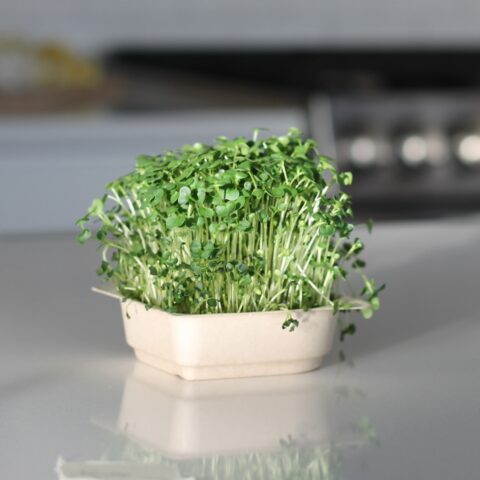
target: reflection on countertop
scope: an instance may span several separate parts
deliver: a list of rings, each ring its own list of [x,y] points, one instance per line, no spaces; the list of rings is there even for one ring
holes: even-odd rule
[[[111,433],[111,441],[107,449],[99,454],[99,458],[73,462],[60,459],[57,466],[58,477],[63,480],[128,478],[143,479],[153,478],[178,479],[188,478],[215,479],[341,479],[342,459],[347,450],[378,444],[376,431],[367,417],[356,413],[366,395],[360,388],[353,389],[346,385],[325,384],[320,377],[307,374],[249,379],[190,382],[169,375],[137,362],[132,371],[126,378],[117,421],[111,425],[105,420],[94,419],[93,423]]]

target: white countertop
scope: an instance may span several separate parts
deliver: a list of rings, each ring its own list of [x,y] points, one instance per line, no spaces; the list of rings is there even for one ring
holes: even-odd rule
[[[381,311],[371,320],[358,319],[358,334],[335,348],[322,369],[303,375],[189,383],[136,363],[124,341],[118,304],[89,292],[94,283],[97,258],[94,246],[77,247],[71,235],[1,237],[0,249],[0,477],[13,480],[69,478],[202,479],[346,479],[350,480],[477,479],[480,465],[480,218],[378,225],[367,246],[370,274],[387,285]],[[341,348],[347,360],[339,361]]]

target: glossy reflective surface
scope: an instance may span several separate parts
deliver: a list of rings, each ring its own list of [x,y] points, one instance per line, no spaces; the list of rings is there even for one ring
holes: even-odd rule
[[[0,240],[0,477],[20,479],[90,478],[175,479],[390,479],[478,478],[480,429],[480,219],[475,217],[463,220],[379,225],[368,243],[367,257],[372,275],[387,284],[381,312],[369,321],[358,318],[358,333],[344,344],[337,344],[325,365],[318,371],[300,375],[188,383],[135,362],[124,342],[118,303],[89,293],[95,281],[96,252],[90,247],[77,247],[70,236],[5,237]]]

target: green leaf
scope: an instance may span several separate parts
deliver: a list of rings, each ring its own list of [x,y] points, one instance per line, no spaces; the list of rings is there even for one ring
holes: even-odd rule
[[[214,244],[211,242],[207,242],[204,247],[201,255],[203,259],[208,259],[213,253],[215,249]]]
[[[293,187],[286,185],[282,187],[282,188],[286,191],[293,197],[295,197],[298,193],[297,189]]]
[[[373,316],[373,312],[372,308],[366,308],[361,310],[362,316],[366,319],[368,319],[372,317]]]
[[[352,267],[360,269],[365,267],[366,265],[366,264],[363,260],[359,259],[357,259],[352,263]]]
[[[288,314],[285,320],[282,325],[282,329],[287,329],[291,332],[295,330],[299,325],[299,323],[297,319],[293,318],[291,312],[288,312]]]
[[[157,189],[153,196],[151,201],[156,204],[157,203],[161,201],[164,196],[165,192],[161,189]]]
[[[190,249],[193,255],[194,254],[200,254],[200,253],[202,249],[202,245],[200,241],[198,240],[194,240],[191,244]]]
[[[334,234],[335,232],[335,227],[332,225],[321,225],[319,229],[320,234],[326,236],[330,236]]]
[[[228,216],[231,212],[231,207],[228,206],[230,205],[217,205],[215,208],[215,210],[218,216],[220,217],[224,217]]]
[[[239,198],[240,192],[236,189],[227,189],[225,196],[226,201],[227,200],[234,201]]]
[[[372,310],[378,310],[380,307],[380,301],[378,297],[373,297],[370,301],[371,306]]]
[[[245,273],[248,269],[247,265],[242,262],[237,265],[237,269],[239,273]]]
[[[94,216],[98,216],[102,214],[103,210],[103,202],[102,200],[97,198],[98,199],[94,199],[89,209],[89,211],[90,215]]]
[[[209,218],[213,217],[215,213],[213,209],[209,208],[210,207],[199,206],[198,209],[199,215],[201,215],[203,217]]]
[[[352,184],[353,180],[353,174],[350,172],[343,172],[338,175],[338,178],[341,185],[348,186]]]
[[[251,222],[248,220],[241,220],[238,225],[238,229],[242,231],[246,231],[250,230],[251,226]]]
[[[274,197],[279,198],[283,197],[285,194],[285,192],[283,188],[279,187],[274,187],[271,191],[271,193]]]
[[[206,191],[204,188],[200,188],[197,190],[197,194],[198,202],[201,204],[203,204],[205,200],[206,195]]]
[[[166,221],[166,225],[168,229],[171,229],[181,227],[185,222],[185,217],[183,214],[177,215],[175,214],[168,217],[167,217]]]
[[[98,276],[101,276],[106,274],[109,268],[109,266],[108,262],[104,261],[102,261],[100,266],[97,270],[96,272]]]
[[[216,307],[218,303],[218,301],[214,298],[209,298],[207,301],[208,306],[211,307]]]
[[[102,228],[98,230],[96,234],[96,238],[100,241],[104,240],[107,236],[108,234],[107,230],[103,227]]]
[[[235,203],[235,204],[238,208],[242,208],[245,204],[246,203],[246,199],[243,195],[239,197],[238,198]]]
[[[92,233],[89,229],[84,229],[77,235],[76,239],[79,244],[83,244],[91,237]]]
[[[170,203],[175,203],[179,200],[179,196],[180,196],[178,191],[173,191],[170,196]]]
[[[240,278],[239,283],[239,285],[242,286],[250,285],[252,282],[252,278],[248,275],[244,275]]]
[[[253,196],[257,199],[259,199],[263,197],[264,193],[261,189],[257,188],[255,188],[252,193]]]
[[[148,167],[151,162],[153,157],[143,154],[141,154],[136,157],[136,163],[138,168]]]
[[[196,170],[192,167],[189,167],[184,170],[179,177],[178,180],[184,180],[192,175],[192,173]]]
[[[178,194],[178,203],[182,205],[186,204],[189,200],[191,193],[191,192],[190,188],[186,186],[182,186],[179,191]]]

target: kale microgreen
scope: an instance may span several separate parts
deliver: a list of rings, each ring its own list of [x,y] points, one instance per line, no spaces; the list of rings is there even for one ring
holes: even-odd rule
[[[353,230],[351,197],[340,188],[353,182],[351,172],[337,172],[332,160],[319,154],[313,139],[303,140],[300,131],[291,128],[286,136],[259,138],[256,130],[252,139],[219,137],[215,145],[194,144],[156,156],[140,155],[134,171],[107,184],[107,194],[93,202],[86,215],[76,223],[82,228],[77,240],[83,244],[92,234],[86,223],[92,221],[101,224],[96,237],[102,249],[102,263],[98,273],[114,284],[123,297],[137,300],[170,312],[187,313],[210,313],[306,309],[330,305],[336,311],[341,308],[342,285],[347,285],[347,276],[356,271],[363,282],[362,295],[368,303],[363,314],[368,317],[379,307],[378,294],[381,288],[363,274],[364,261],[358,258],[364,245],[358,238],[350,239]],[[298,323],[289,315],[283,328],[294,329]],[[354,328],[346,328],[344,334],[352,333]]]

